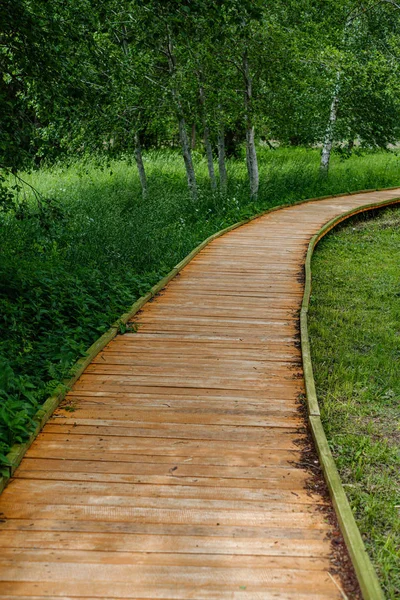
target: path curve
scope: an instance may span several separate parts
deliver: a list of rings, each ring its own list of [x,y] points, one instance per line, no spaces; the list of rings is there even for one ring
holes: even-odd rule
[[[209,244],[135,319],[139,332],[118,336],[95,358],[33,444],[0,499],[0,598],[59,598],[207,600],[232,599],[255,600],[341,599],[340,582],[331,562],[331,526],[321,509],[326,499],[307,490],[308,472],[294,463],[300,460],[304,423],[298,409],[298,397],[305,392],[298,338],[298,316],[303,294],[302,271],[309,240],[327,221],[354,208],[400,196],[400,189],[326,199],[285,208],[265,215]]]

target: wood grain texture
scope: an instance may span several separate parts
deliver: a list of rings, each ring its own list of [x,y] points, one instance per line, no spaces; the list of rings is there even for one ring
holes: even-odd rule
[[[302,273],[309,239],[330,219],[370,202],[395,198],[397,190],[333,198],[277,210],[217,239],[203,249],[167,286],[132,319],[139,331],[114,338],[95,358],[34,442],[10,484],[0,497],[0,597],[12,599],[113,598],[199,600],[246,599],[324,600],[341,598],[340,582],[331,563],[330,526],[322,509],[327,499],[306,490],[309,473],[300,466],[304,422],[298,410],[298,398],[305,390],[298,345],[298,317],[303,292]]]

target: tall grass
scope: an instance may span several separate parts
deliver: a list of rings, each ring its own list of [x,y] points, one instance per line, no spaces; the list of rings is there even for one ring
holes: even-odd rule
[[[366,188],[400,185],[400,164],[397,156],[389,153],[378,153],[355,156],[344,162],[335,156],[329,177],[321,179],[318,172],[319,151],[300,148],[271,150],[260,147],[260,193],[257,201],[250,201],[244,160],[231,160],[228,165],[229,187],[226,197],[212,192],[207,180],[206,162],[199,152],[194,155],[199,184],[199,197],[195,202],[188,196],[182,158],[173,151],[149,152],[145,158],[149,189],[148,198],[142,198],[135,165],[127,158],[104,163],[93,158],[66,162],[21,175],[46,197],[52,198],[58,208],[45,223],[35,217],[34,200],[28,193],[30,208],[23,219],[16,219],[13,213],[1,213],[0,274],[0,451],[3,462],[10,445],[24,438],[37,407],[68,372],[71,365],[99,335],[107,329],[112,321],[206,237],[226,226],[265,209],[305,198]]]

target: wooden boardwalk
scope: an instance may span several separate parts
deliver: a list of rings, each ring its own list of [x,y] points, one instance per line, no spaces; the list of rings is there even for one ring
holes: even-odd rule
[[[138,332],[118,336],[97,356],[32,446],[0,500],[0,597],[11,599],[71,598],[172,600],[269,599],[302,600],[343,598],[332,576],[330,528],[321,507],[325,499],[306,490],[309,473],[299,466],[303,421],[298,409],[298,397],[305,392],[298,345],[298,313],[304,291],[300,276],[310,237],[328,220],[355,207],[399,196],[399,190],[334,198],[286,208],[260,218],[212,242],[137,316]]]

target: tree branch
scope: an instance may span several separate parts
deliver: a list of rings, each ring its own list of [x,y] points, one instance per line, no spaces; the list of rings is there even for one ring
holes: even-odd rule
[[[400,10],[400,4],[399,4],[393,0],[382,0],[380,1],[385,2],[390,4],[396,8]]]

